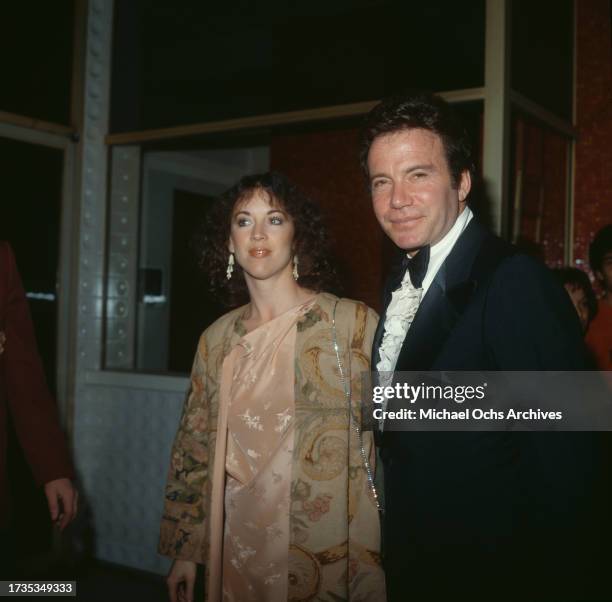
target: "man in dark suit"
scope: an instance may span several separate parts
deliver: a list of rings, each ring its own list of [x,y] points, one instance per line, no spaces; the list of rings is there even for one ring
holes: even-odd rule
[[[75,476],[64,436],[59,423],[56,405],[47,388],[26,298],[12,251],[8,243],[0,241],[0,330],[3,334],[0,357],[0,535],[2,539],[2,560],[9,561],[13,553],[6,541],[10,515],[6,462],[8,413],[12,420],[16,435],[38,485],[44,487],[51,518],[62,529],[74,518],[77,508],[77,493],[71,481]]]
[[[439,97],[421,93],[385,100],[368,114],[362,136],[362,163],[370,185],[373,208],[381,227],[402,253],[384,291],[384,309],[374,341],[372,364],[381,376],[392,371],[571,370],[584,368],[580,326],[567,296],[543,265],[521,254],[479,224],[466,204],[475,174],[467,134],[451,107]],[[383,523],[384,558],[389,601],[486,597],[536,598],[567,588],[566,570],[575,570],[576,547],[586,527],[582,520],[589,513],[593,480],[591,470],[597,457],[592,439],[583,433],[432,432],[384,432],[378,437],[384,472],[386,506]]]

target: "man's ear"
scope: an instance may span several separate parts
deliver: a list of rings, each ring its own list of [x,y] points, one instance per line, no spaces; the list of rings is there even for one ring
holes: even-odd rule
[[[595,277],[598,282],[602,282],[604,280],[604,276],[602,272],[598,270],[593,270]]]
[[[471,189],[471,178],[469,170],[465,170],[461,173],[458,189],[458,198],[461,203],[465,203]]]

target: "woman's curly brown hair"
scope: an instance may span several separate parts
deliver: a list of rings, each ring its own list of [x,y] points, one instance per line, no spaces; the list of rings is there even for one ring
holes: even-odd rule
[[[245,176],[235,185],[214,201],[208,212],[196,244],[199,255],[199,263],[209,280],[211,292],[228,305],[236,305],[248,301],[248,292],[242,268],[236,263],[231,279],[227,280],[226,273],[229,255],[228,244],[234,207],[259,189],[269,194],[270,203],[284,210],[294,223],[293,251],[299,258],[299,275],[298,284],[302,287],[317,292],[337,289],[336,273],[330,261],[330,248],[329,239],[319,207],[305,195],[281,173],[273,171],[265,173]]]

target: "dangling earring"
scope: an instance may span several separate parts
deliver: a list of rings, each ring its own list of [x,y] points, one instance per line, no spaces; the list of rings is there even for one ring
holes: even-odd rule
[[[293,279],[297,281],[299,277],[298,268],[298,259],[297,255],[294,255],[293,260]]]
[[[231,251],[230,253],[226,272],[226,276],[228,280],[231,279],[232,274],[234,269],[234,263],[235,263],[234,259],[234,255]]]

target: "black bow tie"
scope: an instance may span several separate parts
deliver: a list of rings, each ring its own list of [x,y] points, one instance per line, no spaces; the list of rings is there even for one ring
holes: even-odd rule
[[[405,255],[402,261],[402,273],[405,273],[406,269],[408,270],[412,284],[415,288],[419,288],[422,286],[423,280],[427,272],[430,256],[430,246],[428,245],[423,247],[412,257]]]

